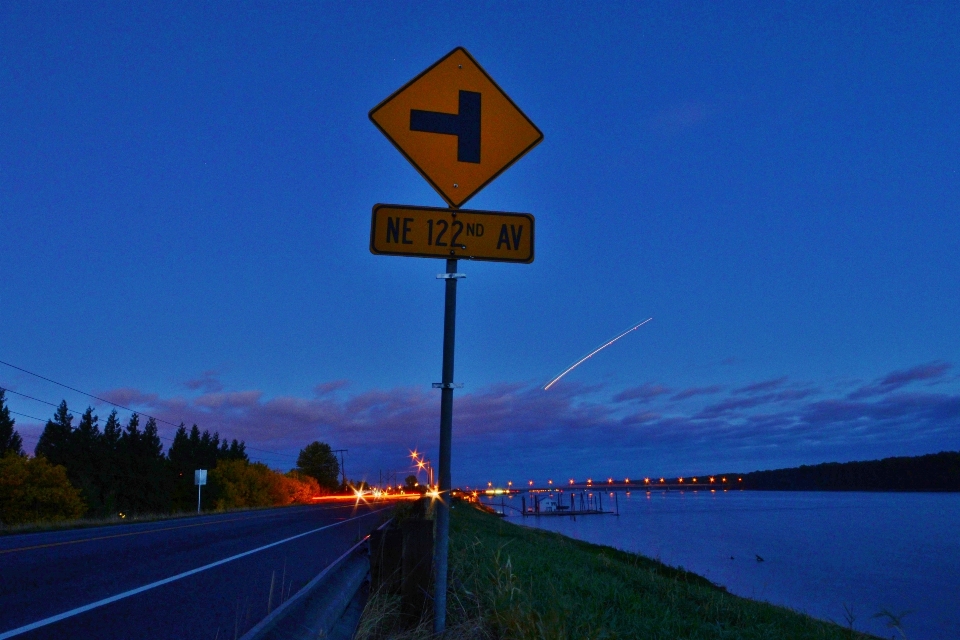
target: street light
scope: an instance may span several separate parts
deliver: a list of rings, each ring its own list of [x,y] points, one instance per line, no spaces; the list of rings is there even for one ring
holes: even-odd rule
[[[411,456],[416,464],[417,471],[425,470],[428,472],[429,486],[433,486],[434,483],[433,478],[433,470],[429,460],[415,450],[411,452]]]

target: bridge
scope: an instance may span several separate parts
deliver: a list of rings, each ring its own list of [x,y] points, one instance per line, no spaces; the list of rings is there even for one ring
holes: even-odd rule
[[[618,492],[668,490],[729,490],[742,488],[742,477],[729,475],[730,476],[702,476],[667,478],[660,477],[637,480],[617,480],[576,482],[539,484],[530,483],[526,486],[510,482],[505,486],[494,487],[490,482],[486,488],[468,488],[469,492],[479,495],[518,495],[524,493],[579,492]]]

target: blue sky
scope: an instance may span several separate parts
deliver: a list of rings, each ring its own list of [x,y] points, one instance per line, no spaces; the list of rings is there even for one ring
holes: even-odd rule
[[[464,484],[503,479],[699,473],[960,449],[960,172],[960,10],[955,3],[798,4],[374,3],[209,4],[144,2],[91,5],[4,3],[0,8],[0,359],[176,423],[182,420],[244,439],[275,467],[290,467],[297,449],[315,438],[348,449],[349,474],[405,469],[407,448],[435,451],[438,428],[442,306],[441,261],[375,256],[368,251],[370,209],[376,202],[443,206],[442,200],[366,118],[370,108],[456,46],[465,46],[544,133],[544,142],[468,203],[468,208],[529,212],[537,217],[536,261],[530,265],[463,262],[458,307],[457,380],[466,384],[454,406],[454,482]],[[0,386],[82,411],[89,399],[0,365]],[[594,347],[650,315],[654,319],[543,392],[538,388]],[[53,407],[11,395],[12,410],[45,419]],[[17,425],[31,449],[40,427],[22,416]]]

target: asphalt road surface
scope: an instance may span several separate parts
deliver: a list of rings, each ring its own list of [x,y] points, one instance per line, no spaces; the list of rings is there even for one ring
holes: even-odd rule
[[[379,523],[388,512],[381,506],[357,506],[351,502],[213,515],[146,523],[0,537],[0,639],[87,638],[100,640],[139,638],[202,639],[221,640],[239,637],[266,616],[272,586],[272,608],[294,593]]]

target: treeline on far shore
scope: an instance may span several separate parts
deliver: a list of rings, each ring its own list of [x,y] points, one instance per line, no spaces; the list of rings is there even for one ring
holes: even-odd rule
[[[196,511],[199,497],[194,480],[195,469],[208,469],[208,483],[201,492],[203,510],[272,506],[309,502],[317,496],[330,492],[338,486],[339,465],[328,444],[315,442],[301,450],[296,468],[284,474],[261,463],[249,461],[244,441],[221,439],[219,434],[180,424],[169,447],[165,452],[153,417],[141,426],[141,417],[135,412],[124,425],[114,409],[100,428],[100,418],[88,407],[76,423],[64,400],[44,428],[32,456],[27,456],[4,397],[4,390],[0,388],[0,524],[7,526],[83,518],[103,518]]]
[[[742,478],[738,488],[753,490],[849,491],[960,491],[960,452],[944,452],[911,457],[892,457],[876,460],[839,463],[826,463],[789,468],[728,475]]]

